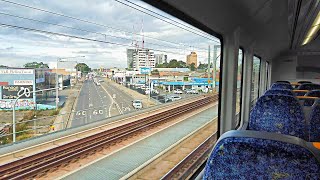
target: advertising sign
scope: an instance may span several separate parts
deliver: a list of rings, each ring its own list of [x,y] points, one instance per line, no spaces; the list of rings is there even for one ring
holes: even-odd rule
[[[0,74],[34,74],[34,73],[33,69],[0,69]]]
[[[33,85],[12,85],[8,86],[2,86],[2,99],[16,99],[21,94],[27,94],[20,97],[22,99],[32,99],[33,97],[33,93],[31,93],[33,90]],[[25,93],[26,92],[28,93]]]
[[[151,72],[151,68],[147,67],[144,67],[140,68],[140,73],[143,74],[149,74]]]
[[[14,80],[14,85],[33,85],[33,80]]]

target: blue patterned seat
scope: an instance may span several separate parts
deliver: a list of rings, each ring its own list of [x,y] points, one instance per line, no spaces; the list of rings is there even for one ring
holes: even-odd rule
[[[309,141],[312,142],[320,142],[320,102],[319,99],[313,107],[312,111],[310,115],[309,130]]]
[[[293,88],[291,84],[283,83],[273,83],[270,89],[284,89],[293,90]]]
[[[309,179],[320,179],[320,165],[319,154],[314,147],[307,146],[306,142],[302,139],[290,136],[264,132],[232,130],[226,133],[221,136],[213,149],[205,167],[203,179],[208,180],[241,179],[245,180],[250,179],[296,179],[300,180]]]
[[[288,81],[284,81],[280,80],[282,81],[276,81],[276,83],[283,83],[290,84],[290,82]]]
[[[297,88],[300,90],[320,90],[320,85],[318,84],[308,83],[304,83],[306,84],[302,84]]]
[[[284,95],[295,96],[295,95],[291,90],[283,89],[271,89],[267,91],[266,91],[264,95],[273,95],[271,94]]]
[[[265,131],[269,132],[273,132],[295,136],[303,139],[307,139],[306,132],[304,114],[301,106],[296,98],[292,96],[282,95],[265,95],[260,97],[257,102],[255,106],[252,110],[250,114],[250,118],[248,126],[248,130]]]
[[[305,94],[305,96],[318,97],[320,97],[320,90],[311,90],[313,91],[309,91],[309,92]],[[304,106],[312,106],[314,104],[314,100],[310,99],[306,99],[304,102]]]

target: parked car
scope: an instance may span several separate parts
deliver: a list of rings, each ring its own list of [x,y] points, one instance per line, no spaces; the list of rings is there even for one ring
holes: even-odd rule
[[[174,92],[174,94],[183,94],[182,90],[178,89],[175,89]]]
[[[179,96],[172,96],[169,98],[173,101],[180,100],[182,98]]]
[[[136,109],[141,109],[142,108],[142,104],[141,100],[134,100],[132,106]]]
[[[187,89],[185,90],[186,94],[198,94],[198,91],[194,89]]]

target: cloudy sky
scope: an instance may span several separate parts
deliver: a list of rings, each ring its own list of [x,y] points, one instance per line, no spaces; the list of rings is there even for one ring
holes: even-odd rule
[[[198,59],[203,62],[207,62],[207,53],[208,45],[219,45],[218,39],[184,23],[184,29],[175,26],[165,21],[181,26],[182,25],[172,21],[181,21],[160,11],[143,2],[136,0],[127,1],[123,0],[37,0],[0,0],[0,39],[1,43],[0,50],[0,65],[5,65],[17,67],[22,67],[24,63],[35,61],[41,61],[47,63],[55,61],[58,58],[81,56],[86,56],[82,58],[69,59],[87,63],[92,68],[102,67],[126,67],[126,48],[133,48],[134,43],[141,47],[142,45],[142,33],[144,37],[144,47],[153,49],[156,54],[167,54],[169,59],[186,60],[186,55],[192,51],[196,51],[198,55]],[[147,9],[167,17],[168,18],[164,18],[151,12],[141,8],[135,5],[141,6]],[[154,17],[142,12],[146,12],[159,18]],[[132,6],[140,10],[140,11],[128,6]],[[40,11],[39,9],[47,11]]]

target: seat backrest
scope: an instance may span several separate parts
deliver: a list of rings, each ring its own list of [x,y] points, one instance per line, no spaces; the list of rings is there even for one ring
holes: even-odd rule
[[[320,97],[320,90],[313,90],[308,92],[304,95],[307,96],[316,97]],[[304,106],[312,106],[314,104],[314,100],[310,99],[306,99],[305,101],[304,99]]]
[[[273,95],[271,94],[286,95],[295,96],[295,95],[291,90],[283,89],[269,89],[271,90],[267,90],[264,95]]]
[[[298,81],[299,85],[300,84],[313,83],[311,81]]]
[[[212,151],[205,168],[203,180],[216,179],[288,179],[310,179],[316,177],[320,178],[320,163],[314,148],[313,149],[307,146],[303,140],[295,137],[271,133],[264,133],[252,131],[230,131],[224,134],[220,137]]]
[[[306,84],[302,84],[297,88],[300,90],[315,90],[320,89],[320,85],[319,84],[307,83]]]
[[[290,82],[288,81],[284,81],[280,80],[282,81],[276,81],[276,83],[283,83],[290,84]]]
[[[314,105],[311,112],[309,122],[309,141],[314,142],[320,142],[320,101],[318,100]]]
[[[307,131],[303,111],[301,106],[296,98],[292,96],[282,95],[265,95],[260,97],[257,102],[255,106],[252,110],[250,114],[250,118],[248,126],[248,130],[265,131],[269,132],[273,132],[290,135],[305,139],[307,138],[306,131]]]
[[[292,90],[293,88],[291,84],[283,83],[273,83],[270,89],[287,89]]]

